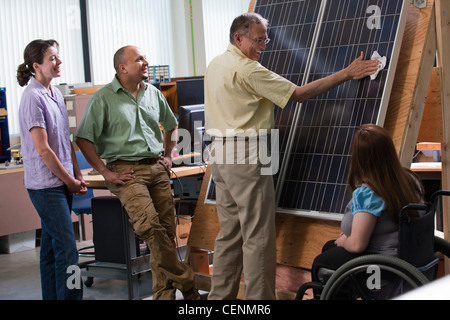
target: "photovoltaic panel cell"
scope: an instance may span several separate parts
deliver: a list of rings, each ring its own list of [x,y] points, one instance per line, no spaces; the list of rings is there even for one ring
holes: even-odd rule
[[[321,5],[321,2],[316,0],[296,1],[258,1],[254,11],[270,20],[270,27],[268,31],[268,37],[272,40],[262,55],[260,62],[271,70],[286,78],[296,84],[301,84],[305,77],[305,72],[311,53],[311,48],[318,19]],[[287,147],[289,134],[295,117],[296,107],[297,103],[292,101],[283,109],[276,107],[274,113],[276,127],[279,131],[280,141],[279,145],[281,165],[284,158]],[[278,179],[278,173],[274,178],[275,185]]]
[[[254,11],[259,13],[270,21],[269,36],[272,40],[263,54],[260,62],[269,69],[299,84],[325,77],[346,67],[363,51],[368,59],[374,51],[388,58],[388,64],[373,81],[369,78],[347,82],[332,90],[299,106],[292,102],[284,109],[276,108],[275,118],[276,128],[280,130],[281,173],[275,177],[280,208],[292,212],[315,212],[326,215],[330,213],[342,214],[351,195],[346,182],[349,168],[350,148],[353,135],[357,127],[364,123],[377,123],[382,125],[395,69],[399,37],[406,4],[399,0],[313,0],[295,1],[281,0],[275,1],[261,0],[256,3]]]

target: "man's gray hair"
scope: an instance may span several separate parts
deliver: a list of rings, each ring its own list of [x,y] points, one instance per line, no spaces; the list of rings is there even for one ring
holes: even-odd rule
[[[250,32],[250,28],[253,23],[260,24],[264,25],[267,29],[269,26],[269,21],[260,15],[256,13],[245,13],[235,18],[230,29],[230,43],[234,45],[235,43],[235,34],[237,33],[248,37]]]

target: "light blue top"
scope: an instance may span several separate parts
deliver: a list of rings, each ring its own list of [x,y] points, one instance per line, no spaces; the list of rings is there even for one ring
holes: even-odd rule
[[[366,186],[362,186],[354,191],[352,197],[352,202],[351,211],[354,216],[358,212],[366,212],[375,215],[376,217],[380,217],[382,213],[386,208],[385,201]]]
[[[46,165],[38,153],[31,137],[30,130],[36,127],[46,129],[48,137],[48,142],[50,147],[56,155],[61,163],[69,174],[73,177],[73,166],[71,154],[71,150],[68,115],[63,96],[59,90],[53,86],[51,87],[53,98],[39,81],[32,77],[30,82],[23,94],[20,103],[19,112],[21,139],[21,149],[23,157],[24,167],[24,181],[26,189],[38,190],[59,187],[64,185],[63,181],[56,177]]]
[[[363,186],[353,191],[352,199],[349,203],[341,223],[341,228],[343,233],[348,236],[351,236],[352,224],[354,215],[359,212],[366,212],[372,214],[378,218],[377,222],[370,238],[366,253],[376,253],[397,256],[398,234],[398,225],[390,219],[389,214],[386,210],[386,205],[383,199],[366,186]]]

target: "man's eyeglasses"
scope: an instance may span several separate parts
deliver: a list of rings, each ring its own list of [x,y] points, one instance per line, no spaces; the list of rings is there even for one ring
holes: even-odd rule
[[[257,44],[258,45],[264,44],[263,43],[267,45],[271,40],[272,39],[267,38],[263,39],[259,38],[258,39],[254,39],[244,36],[243,37],[251,40]]]

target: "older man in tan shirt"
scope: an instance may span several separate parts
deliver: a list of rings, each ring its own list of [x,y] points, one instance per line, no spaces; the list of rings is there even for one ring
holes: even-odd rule
[[[298,86],[263,67],[258,61],[269,40],[267,35],[268,21],[257,14],[252,13],[241,15],[234,20],[230,32],[230,44],[226,52],[214,59],[208,67],[205,77],[205,125],[207,133],[214,137],[212,149],[212,174],[216,187],[216,199],[220,230],[216,240],[214,253],[212,287],[208,299],[236,299],[243,269],[246,288],[245,299],[254,300],[275,299],[276,249],[275,218],[275,195],[273,177],[263,170],[268,165],[261,160],[270,133],[274,126],[274,103],[283,109],[290,100],[303,102],[329,90],[346,81],[365,77],[377,71],[379,61],[363,61],[363,54],[346,68],[334,74],[303,86]],[[235,147],[240,144],[245,148]]]

